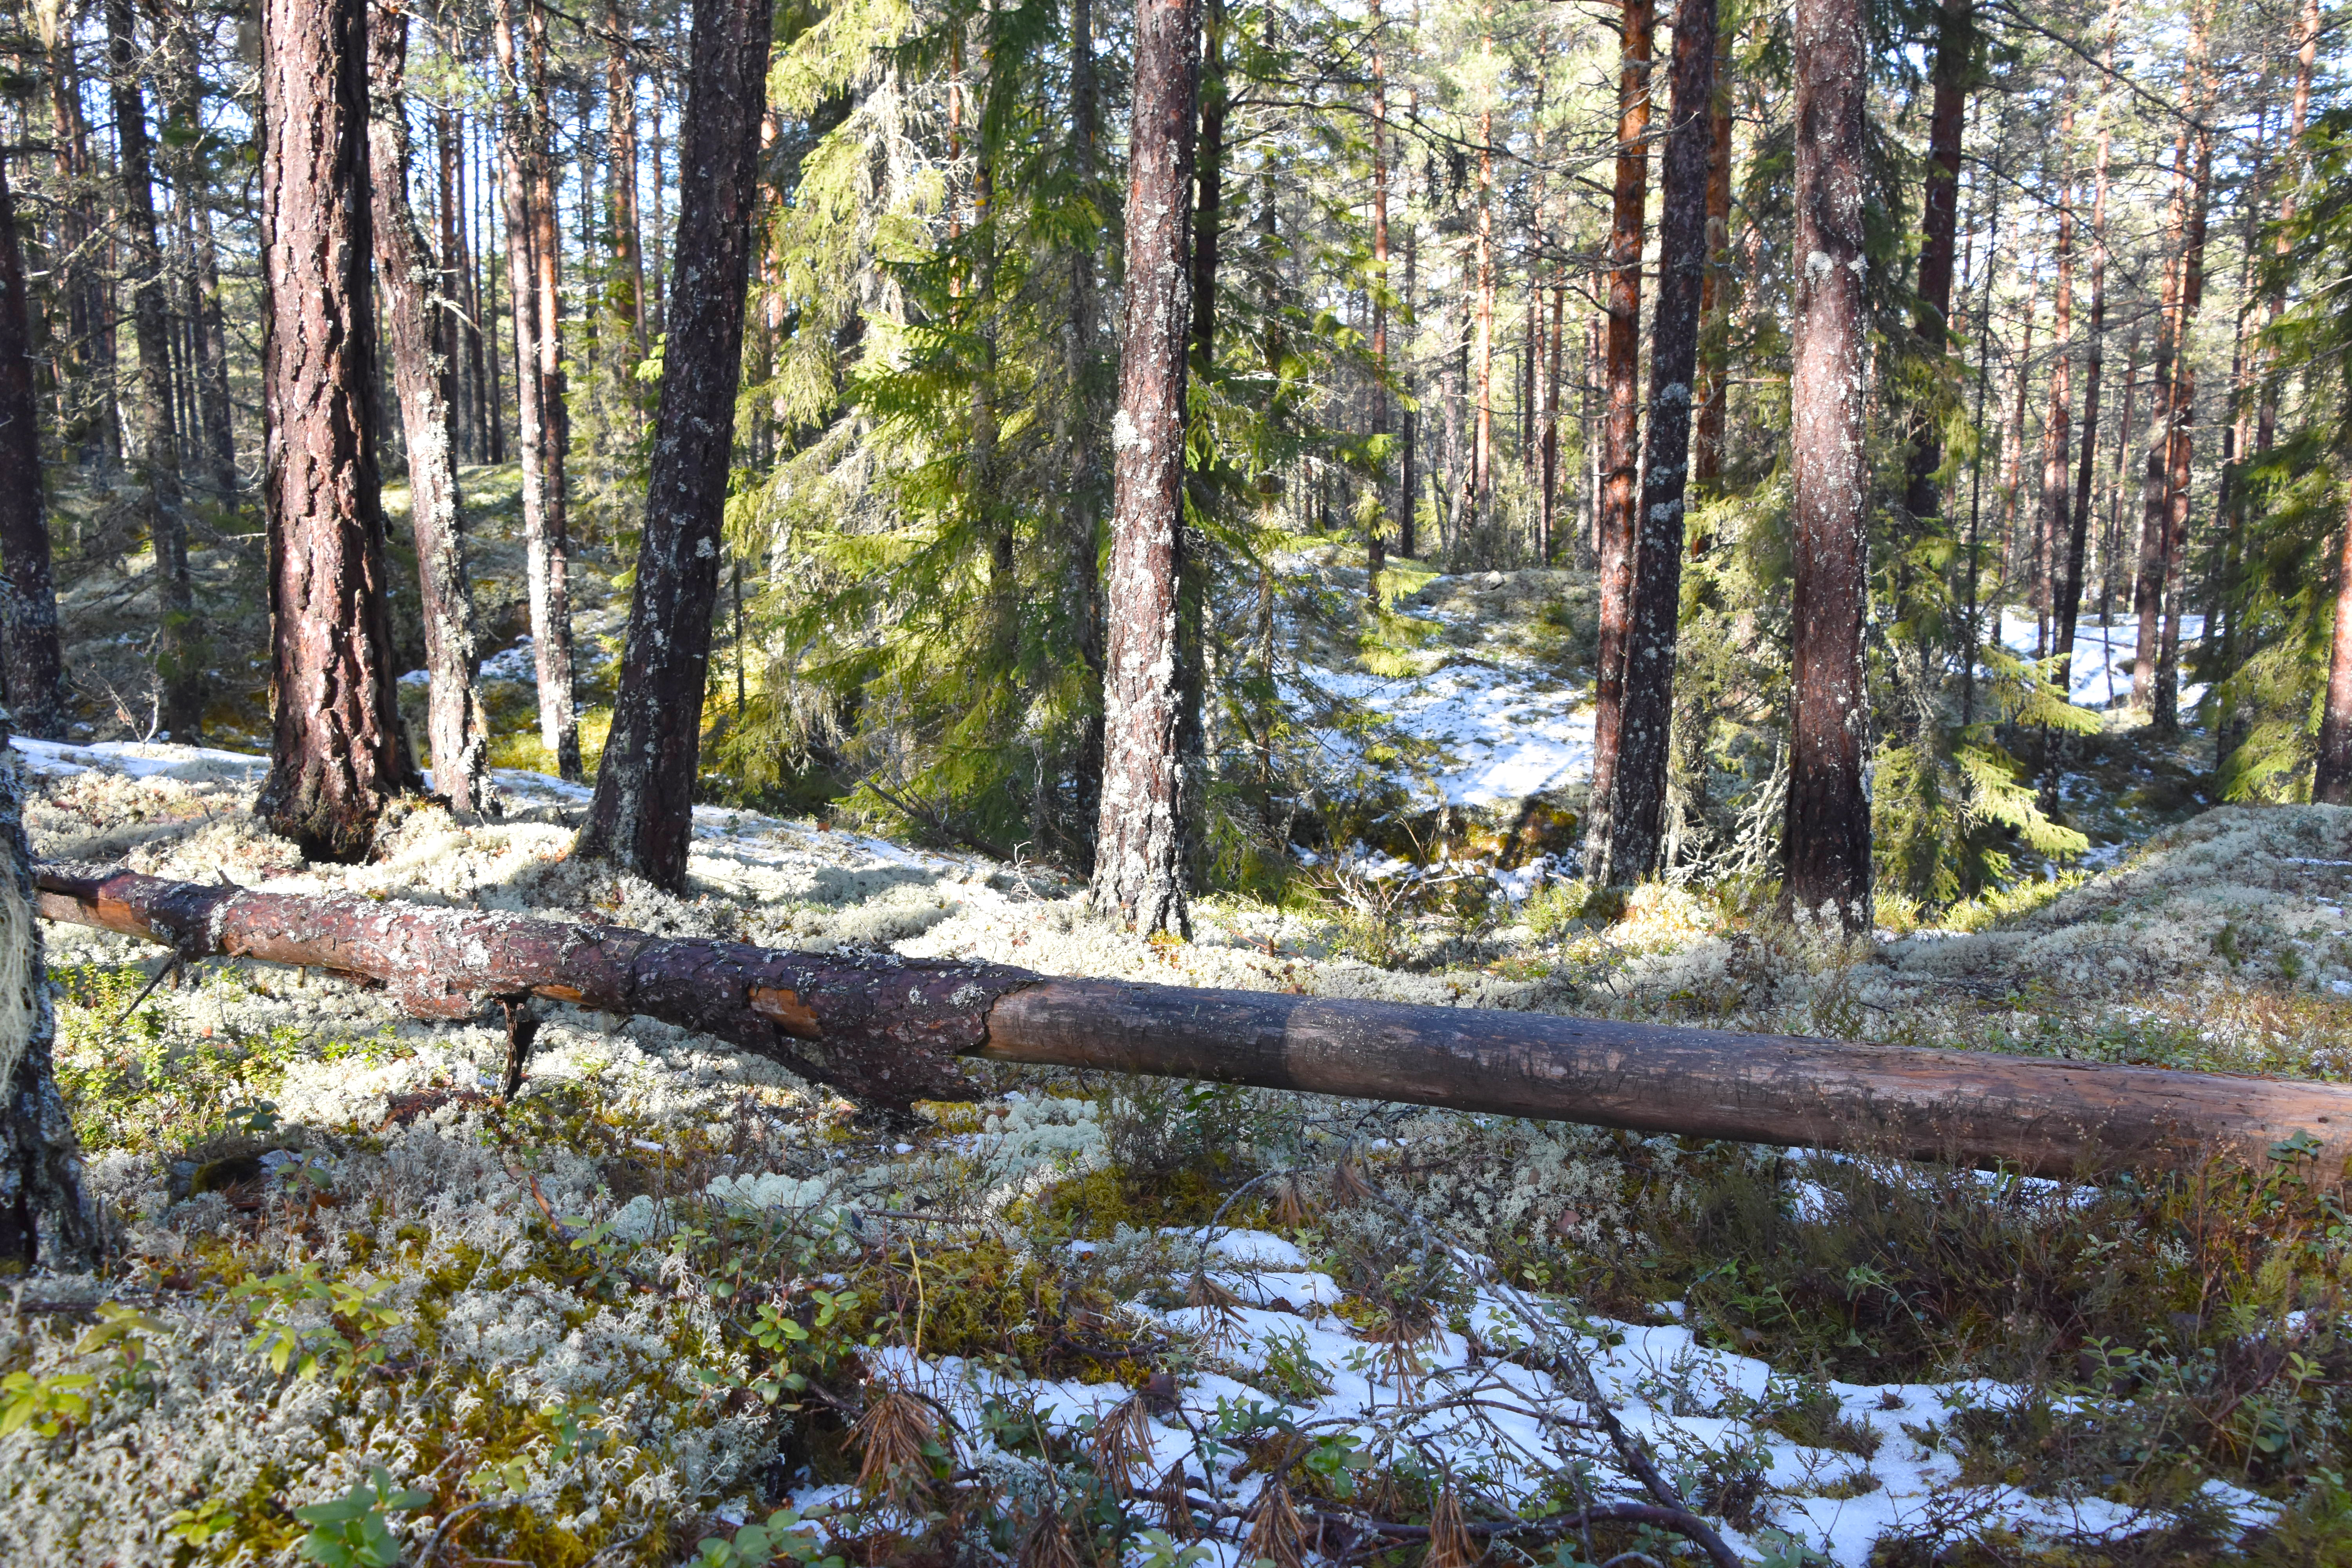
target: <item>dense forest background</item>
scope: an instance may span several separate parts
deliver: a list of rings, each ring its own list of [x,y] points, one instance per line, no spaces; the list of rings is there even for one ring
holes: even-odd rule
[[[1190,880],[1279,894],[1302,847],[1443,838],[1393,754],[1369,742],[1341,765],[1300,710],[1302,637],[1382,674],[1411,670],[1433,627],[1397,605],[1433,572],[1599,569],[1600,616],[1552,613],[1597,672],[1604,717],[1592,819],[1608,817],[1612,639],[1663,591],[1678,604],[1662,825],[1629,875],[1770,870],[1789,792],[1793,618],[1796,80],[1790,12],[1729,0],[1715,9],[1703,190],[1668,166],[1675,19],[1648,7],[1206,5],[1200,15],[1181,624]],[[2310,799],[2341,572],[2347,179],[2332,19],[2310,4],[2010,7],[1954,0],[1871,8],[1861,187],[1864,227],[1867,761],[1877,890],[1935,906],[2083,851],[2059,784],[2098,724],[2064,697],[2143,717],[2151,741],[2192,729],[2210,795],[2245,801]],[[702,797],[808,807],[836,799],[929,837],[1091,868],[1103,766],[1104,552],[1109,543],[1132,16],[1071,6],[849,5],[778,10],[700,781]],[[25,243],[49,525],[68,625],[68,711],[17,705],[33,733],[238,741],[266,730],[256,25],[236,8],[113,4],[26,10],[11,39],[9,175]],[[676,8],[614,2],[578,14],[541,5],[383,12],[406,37],[405,75],[376,78],[429,267],[428,331],[455,453],[479,510],[524,511],[530,570],[477,597],[486,653],[526,637],[537,710],[492,713],[485,755],[577,778],[599,760],[623,646],[595,579],[627,589],[644,514],[653,420],[667,336],[688,41]],[[1678,200],[1706,226],[1690,385],[1687,557],[1663,588],[1622,549],[1657,472],[1660,255]],[[400,668],[425,663],[408,537],[394,527]],[[386,352],[374,440],[394,511],[408,455]],[[2105,686],[2085,697],[2051,660],[2095,637]],[[1352,566],[1350,593],[1286,569],[1310,545]]]

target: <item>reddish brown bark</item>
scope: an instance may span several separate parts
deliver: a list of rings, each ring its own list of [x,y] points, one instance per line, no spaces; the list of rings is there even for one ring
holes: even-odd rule
[[[44,739],[64,739],[68,716],[40,447],[39,424],[33,377],[31,314],[14,197],[7,182],[5,160],[0,160],[0,563],[6,569],[5,601],[0,604],[0,670],[5,670],[6,705],[16,731]]]
[[[2210,10],[2201,5],[2192,18],[2190,50],[2195,125],[2189,218],[2182,258],[2173,390],[2168,410],[2162,605],[2164,619],[2158,656],[2151,723],[2160,735],[2178,731],[2179,655],[2181,618],[2186,610],[2184,585],[2187,558],[2195,419],[2196,365],[2188,350],[2204,292],[2204,254],[2208,235],[2213,138],[2206,110],[2211,106],[2205,71],[2205,47]]]
[[[1649,404],[1629,638],[1622,678],[1620,752],[1609,816],[1614,837],[1605,879],[1621,882],[1643,879],[1659,868],[1678,634],[1685,498],[1703,277],[1707,264],[1706,198],[1715,92],[1716,0],[1681,0],[1675,16],[1670,119],[1662,167],[1658,296],[1654,310]]]
[[[407,197],[410,153],[404,80],[409,16],[398,0],[376,0],[369,31],[369,70],[375,111],[370,126],[371,216],[394,390],[400,406],[410,480],[412,526],[418,561],[420,608],[429,687],[427,727],[435,784],[461,819],[499,815],[496,793],[488,778],[488,724],[474,679],[479,654],[470,585],[462,551],[463,518],[455,468],[453,420],[440,354],[436,260]]]
[[[611,232],[613,271],[607,292],[608,308],[631,335],[641,358],[649,347],[641,303],[645,288],[637,195],[636,114],[636,76],[626,48],[628,32],[620,0],[607,0],[605,14],[606,40],[605,81],[607,100],[608,220]]]
[[[1726,326],[1724,271],[1730,242],[1733,121],[1728,77],[1731,53],[1720,33],[1716,42],[1716,94],[1711,111],[1711,140],[1706,198],[1708,263],[1703,277],[1700,313],[1704,334],[1698,374],[1691,484],[1701,499],[1710,499],[1720,479],[1727,414],[1727,354],[1722,340]],[[1709,542],[1702,535],[1691,541],[1693,556],[1704,554]]]
[[[1798,68],[1796,104],[1796,288],[1792,385],[1794,508],[1792,713],[1786,842],[1789,896],[1795,906],[1848,931],[1866,932],[1872,924],[1870,806],[1863,787],[1863,745],[1867,707],[1860,645],[1866,593],[1864,531],[1866,507],[1864,160],[1868,47],[1861,0],[1797,0],[1793,41]]]
[[[1913,321],[1925,353],[1939,361],[1948,344],[1955,265],[1958,185],[1967,97],[1974,79],[1977,39],[1972,0],[1941,0],[1934,59],[1917,300]],[[1944,500],[1934,478],[1944,461],[1942,429],[1933,412],[1924,410],[1913,421],[1906,509],[1916,521],[1942,516]]]
[[[1599,560],[1600,613],[1595,687],[1596,725],[1584,869],[1585,878],[1603,885],[1616,879],[1612,858],[1617,838],[1612,816],[1622,742],[1624,668],[1632,630],[1632,600],[1638,524],[1640,441],[1639,352],[1641,265],[1645,216],[1649,84],[1654,16],[1653,0],[1623,0],[1617,142],[1602,364],[1604,411],[1598,465],[1601,479],[1595,522]]]
[[[1149,935],[1187,924],[1183,842],[1184,785],[1177,741],[1181,714],[1177,637],[1178,586],[1181,563],[1183,449],[1189,310],[1187,263],[1198,83],[1196,13],[1185,0],[1136,0],[1129,190],[1125,213],[1127,273],[1118,405],[1115,420],[1111,568],[1107,586],[1106,755],[1093,889],[1097,904]]]
[[[610,731],[579,854],[608,860],[671,890],[684,889],[734,423],[758,188],[758,135],[770,44],[772,7],[762,0],[694,0],[689,48],[693,73],[681,138],[677,274],[668,306],[674,334],[667,354],[625,653]]]
[[[2305,132],[2321,26],[2320,0],[2304,0],[2298,27],[2297,73],[2291,100],[2287,143],[2283,160],[2284,191],[2280,204],[2277,253],[2284,258],[2292,244],[2286,226],[2294,215],[2296,181],[2304,167],[2303,139]],[[2255,451],[2267,451],[2274,443],[2278,402],[2278,381],[2266,363],[2256,426]],[[2265,331],[2275,324],[2285,304],[2285,272],[2282,269],[2265,301]]]
[[[1489,519],[1493,475],[1493,375],[1496,289],[1493,216],[1494,167],[1493,110],[1490,100],[1481,111],[1475,242],[1476,282],[1475,370],[1475,412],[1471,468],[1464,517],[1456,525],[1457,544]],[[1481,38],[1481,58],[1492,59],[1491,32]]]
[[[164,942],[191,959],[215,953],[316,968],[383,984],[414,1014],[448,1019],[532,994],[599,1011],[640,1015],[709,1034],[877,1107],[905,1113],[918,1099],[970,1099],[976,1091],[958,1057],[1215,1080],[1666,1133],[1989,1164],[2065,1178],[2112,1169],[2190,1170],[2216,1158],[2267,1170],[2272,1148],[2300,1130],[2317,1136],[2320,1179],[2338,1185],[2352,1149],[2352,1087],[1511,1012],[1044,977],[1004,965],[790,952],[495,913],[163,881],[112,868],[51,865],[37,869],[39,914]]]
[[[566,419],[555,286],[554,214],[547,208],[552,187],[544,14],[530,5],[519,26],[515,0],[501,0],[494,36],[499,65],[500,179],[517,374],[518,439],[526,542],[526,582],[532,631],[541,742],[565,779],[581,777],[576,716],[573,711],[565,493]]]
[[[380,812],[394,795],[418,784],[398,731],[387,585],[371,433],[376,428],[373,315],[371,300],[365,0],[263,0],[263,261],[268,311],[262,355],[275,724],[271,763],[256,811],[311,858],[352,860],[370,852]]]
[[[2167,259],[2152,360],[2146,467],[2142,489],[2142,515],[2134,595],[2137,635],[2130,706],[2145,713],[2153,708],[2169,521],[2170,440],[2178,353],[2182,261],[2189,215],[2190,153],[2189,123],[2195,93],[2192,72],[2182,87],[2183,117],[2176,136],[2163,253]]]
[[[124,281],[139,353],[136,403],[140,431],[140,480],[153,552],[160,605],[155,670],[161,688],[161,729],[187,741],[200,731],[203,703],[203,642],[195,621],[179,452],[173,405],[169,284],[163,269],[153,197],[151,153],[130,0],[107,0],[106,8],[119,164],[123,194]]]

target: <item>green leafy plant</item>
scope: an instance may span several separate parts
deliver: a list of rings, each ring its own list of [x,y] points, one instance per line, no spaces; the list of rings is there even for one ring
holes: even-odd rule
[[[329,1502],[292,1509],[296,1520],[311,1528],[297,1548],[299,1558],[332,1568],[395,1568],[402,1557],[399,1541],[392,1532],[387,1514],[421,1509],[432,1500],[429,1493],[393,1487],[387,1468],[379,1465],[343,1497]]]
[[[40,1376],[18,1371],[0,1379],[0,1436],[28,1427],[44,1436],[51,1437],[88,1418],[90,1406],[89,1392],[99,1381],[89,1374],[71,1373]]]
[[[329,1376],[339,1384],[348,1384],[367,1370],[382,1365],[386,1358],[385,1335],[406,1321],[405,1315],[384,1300],[384,1287],[366,1276],[356,1281],[325,1279],[321,1266],[314,1261],[263,1279],[244,1281],[231,1291],[231,1300],[259,1300],[269,1303],[247,1348],[263,1353],[275,1372],[306,1377]],[[325,1304],[328,1321],[324,1325],[300,1326],[291,1321],[291,1311],[309,1301]]]

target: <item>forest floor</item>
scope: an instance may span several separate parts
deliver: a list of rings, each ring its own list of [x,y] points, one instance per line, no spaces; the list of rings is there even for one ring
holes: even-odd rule
[[[1592,1563],[1677,1547],[1645,1526],[1544,1527],[1591,1503],[1644,1496],[1600,1406],[1745,1556],[1776,1564],[2352,1563],[2348,1220],[2285,1146],[2267,1172],[2053,1182],[1264,1092],[987,1067],[983,1096],[885,1127],[761,1059],[664,1026],[551,1005],[520,1095],[497,1100],[505,1037],[492,1022],[421,1023],[332,976],[210,961],[139,1000],[162,955],[112,934],[49,926],[62,1077],[114,1240],[100,1274],[26,1281],[0,1338],[0,1555],[27,1563],[349,1563],[372,1527],[408,1562],[538,1563],[950,1560],[979,1551],[1029,1563],[1363,1560],[1366,1521],[1535,1526],[1481,1539],[1509,1561]],[[1391,716],[1419,749],[1331,728],[1335,754],[1394,759],[1464,820],[1439,870],[1367,847],[1305,899],[1202,900],[1191,942],[1140,942],[1097,919],[1052,870],[908,845],[838,821],[702,807],[685,898],[569,859],[579,788],[511,770],[505,822],[465,827],[431,805],[403,807],[367,866],[309,866],[248,813],[262,765],[257,727],[226,706],[201,750],[122,737],[18,745],[37,851],[176,876],[519,910],[779,945],[983,957],[1052,973],[1582,1014],[2241,1072],[2352,1076],[2352,811],[2202,807],[2193,754],[2117,729],[2086,750],[2069,805],[2100,847],[2100,868],[1964,905],[1936,926],[1837,946],[1790,928],[1727,886],[1654,887],[1593,909],[1555,875],[1580,766],[1579,578],[1523,572],[1409,582],[1398,612],[1434,626],[1401,655],[1297,639],[1302,719],[1327,695]],[[134,581],[69,589],[77,666],[131,690]],[[1382,889],[1434,876],[1477,880],[1491,897],[1408,900]],[[1337,555],[1301,559],[1299,576],[1352,591]],[[617,636],[601,584],[583,594],[592,627]]]

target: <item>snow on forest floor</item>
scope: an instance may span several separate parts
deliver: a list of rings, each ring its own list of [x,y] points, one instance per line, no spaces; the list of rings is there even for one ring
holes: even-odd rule
[[[2115,616],[2105,621],[2087,614],[2078,623],[2074,650],[2069,663],[2071,702],[2098,710],[2111,708],[2128,698],[2137,651],[2138,617],[2129,615]],[[2001,643],[2011,652],[2030,658],[2035,654],[2037,623],[2032,612],[2012,607],[2002,613]],[[2181,634],[2184,646],[2193,646],[2203,637],[2204,617],[2200,615],[2184,615]],[[2200,683],[2182,686],[2179,702],[2184,714],[2196,709],[2207,689]]]
[[[1912,1356],[1874,1378],[1871,1354],[1746,1315],[1776,1252],[1822,1247],[1877,1199],[1943,1178],[1488,1117],[1003,1068],[918,1128],[873,1129],[772,1064],[667,1026],[551,1005],[517,1105],[489,1100],[506,1042],[492,1020],[425,1024],[334,978],[214,962],[131,1009],[160,951],[84,928],[47,927],[65,991],[60,1064],[121,1249],[106,1281],[35,1281],[22,1300],[136,1307],[145,1369],[90,1394],[88,1415],[0,1436],[0,1553],[22,1562],[286,1562],[302,1534],[285,1510],[342,1496],[375,1465],[432,1500],[383,1515],[409,1548],[470,1507],[465,1552],[535,1562],[675,1562],[683,1547],[790,1503],[838,1536],[881,1541],[919,1498],[858,1489],[855,1408],[903,1390],[996,1513],[1035,1521],[1117,1460],[1147,1494],[1176,1466],[1213,1562],[1245,1563],[1266,1518],[1407,1510],[1448,1476],[1473,1519],[1641,1495],[1617,1449],[1590,1425],[1585,1376],[1748,1555],[1861,1564],[1885,1542],[2113,1544],[2196,1521],[2218,1541],[2281,1516],[2242,1469],[2193,1464],[2159,1488],[2003,1459],[2002,1432],[2040,1421],[2120,1431],[2119,1398]],[[1462,961],[1410,972],[1367,963],[1311,913],[1208,900],[1191,943],[1144,943],[1096,920],[1053,874],[747,812],[698,808],[690,894],[676,898],[567,858],[580,787],[509,773],[509,820],[466,828],[436,806],[404,807],[369,865],[309,866],[248,815],[263,759],[189,746],[20,742],[38,851],[179,876],[524,910],[779,945],[978,956],[1054,973],[1549,1010],[2260,1071],[2352,1072],[2352,812],[2212,811],[2084,885],[2034,893],[1986,928],[1832,952],[1667,889],[1645,889],[1615,924],[1493,931]],[[1675,1248],[1730,1181],[1759,1189],[1780,1243],[1690,1268]],[[32,1378],[110,1375],[70,1311],[19,1316],[0,1350]],[[2020,1238],[2096,1223],[2128,1194],[1983,1187]],[[2315,1310],[2250,1331],[2319,1357],[2336,1321]],[[309,1375],[272,1369],[271,1343],[309,1347]],[[825,1397],[778,1394],[788,1368]]]

